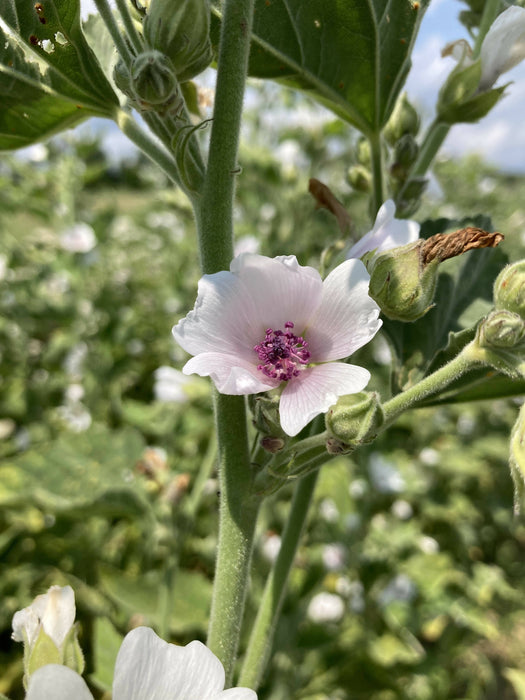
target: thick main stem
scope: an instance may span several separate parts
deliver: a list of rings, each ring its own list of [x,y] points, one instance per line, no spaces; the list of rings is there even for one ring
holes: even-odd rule
[[[219,474],[221,495],[219,539],[208,641],[208,647],[222,660],[226,675],[226,687],[231,685],[245,603],[259,502],[253,495],[244,397],[220,395],[216,393],[214,405],[219,449]],[[214,273],[228,268],[233,255],[233,210],[234,182],[237,171],[237,155],[250,41],[254,0],[225,0],[218,60],[215,105],[207,168],[200,203],[196,207],[201,263],[203,273]]]
[[[272,647],[275,632],[284,600],[288,578],[305,525],[307,515],[317,481],[318,470],[300,480],[295,490],[286,526],[284,531],[278,556],[267,580],[251,635],[239,680],[239,685],[256,689],[260,684]]]

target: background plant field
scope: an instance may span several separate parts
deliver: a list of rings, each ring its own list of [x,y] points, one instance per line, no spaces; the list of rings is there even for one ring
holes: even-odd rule
[[[31,158],[2,157],[0,164],[0,595],[0,691],[15,699],[23,697],[21,647],[10,640],[12,614],[53,583],[73,585],[91,685],[100,696],[110,688],[114,659],[123,635],[132,626],[145,623],[178,644],[205,637],[216,544],[217,489],[209,387],[202,379],[187,384],[185,401],[166,403],[155,398],[155,369],[167,365],[181,369],[185,354],[171,341],[171,327],[194,303],[199,267],[190,205],[143,159],[110,164],[97,139],[65,137],[32,152]],[[269,672],[258,696],[263,700],[521,699],[525,697],[525,526],[512,513],[512,485],[507,466],[508,435],[517,414],[518,400],[423,408],[404,417],[374,446],[323,467],[307,531],[292,578]],[[277,127],[260,135],[260,115],[256,110],[248,115],[236,212],[237,244],[253,248],[256,232],[264,255],[296,254],[302,264],[318,265],[327,245],[334,256],[346,245],[330,213],[316,209],[307,189],[309,176],[324,180],[355,217],[351,233],[356,237],[367,231],[366,197],[348,187],[344,164],[350,164],[357,145],[335,120]],[[435,167],[435,181],[417,219],[458,219],[490,210],[494,229],[506,234],[502,252],[515,261],[525,250],[525,177],[501,174],[474,157],[460,162],[443,160]],[[255,554],[249,614],[253,616],[288,508],[288,488],[266,501]],[[374,376],[373,387],[387,397],[388,350],[380,338],[358,355]],[[63,235],[81,221],[94,229],[97,244],[85,254],[65,249]],[[324,590],[343,600],[344,615],[322,623],[309,605]],[[303,98],[271,89],[264,99],[285,100],[289,110],[303,108]]]

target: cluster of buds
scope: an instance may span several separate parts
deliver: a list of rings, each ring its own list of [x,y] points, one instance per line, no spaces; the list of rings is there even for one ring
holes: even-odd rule
[[[494,299],[495,309],[484,318],[478,326],[476,338],[478,345],[484,353],[486,362],[507,375],[518,378],[525,376],[525,259],[516,263],[506,266],[497,277],[494,287]]]

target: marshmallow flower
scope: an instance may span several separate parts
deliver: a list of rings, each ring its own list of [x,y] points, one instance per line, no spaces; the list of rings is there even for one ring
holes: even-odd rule
[[[393,248],[403,246],[416,241],[419,236],[420,226],[416,221],[395,219],[395,204],[393,200],[387,200],[380,208],[377,214],[373,229],[363,236],[349,251],[347,258],[360,258],[367,253],[373,251],[377,254]]]
[[[42,629],[45,633],[54,643],[57,649],[61,648],[67,636],[74,624],[76,611],[73,589],[69,586],[62,587],[56,586],[51,586],[46,594],[39,595],[34,600],[31,605],[15,613],[12,622],[13,631],[12,636],[13,640],[26,643],[29,647],[33,647]]]
[[[497,17],[487,33],[483,41],[480,54],[482,70],[479,91],[489,90],[501,74],[506,72],[525,59],[525,8],[517,6],[511,6]]]
[[[112,695],[113,700],[188,700],[192,698],[200,700],[258,700],[255,691],[244,688],[234,688],[224,691],[225,675],[222,664],[208,648],[196,640],[183,648],[163,641],[150,628],[139,627],[127,634],[121,646],[116,662]],[[31,675],[26,700],[72,700],[94,700],[82,678],[67,667],[50,664],[39,669]]]
[[[228,271],[203,276],[199,283],[197,300],[194,309],[173,328],[174,338],[192,357],[183,368],[184,373],[211,377],[220,393],[234,395],[253,394],[281,387],[280,418],[282,429],[290,436],[296,435],[314,417],[327,411],[340,396],[361,391],[369,381],[370,374],[366,369],[334,360],[344,359],[371,340],[380,327],[379,307],[368,295],[369,275],[360,260],[347,260],[332,271],[324,281],[314,268],[299,265],[295,256],[266,257],[254,254],[242,254],[233,260]]]

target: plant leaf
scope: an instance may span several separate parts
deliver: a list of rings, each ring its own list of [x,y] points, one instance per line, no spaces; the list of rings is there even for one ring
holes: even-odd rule
[[[103,116],[111,118],[118,104],[118,100],[82,32],[80,21],[80,8],[78,0],[43,0],[37,3],[27,0],[0,0],[0,14],[2,22],[0,29],[0,93],[3,108],[0,112],[0,150],[19,148],[45,138],[55,132],[78,123],[89,116]]]
[[[366,134],[376,133],[387,121],[410,67],[410,55],[421,19],[429,1],[415,2],[410,0],[255,0],[253,36],[249,62],[249,76],[274,79],[292,87],[303,90]],[[219,33],[220,4],[217,0],[212,15],[212,42],[217,45]]]

